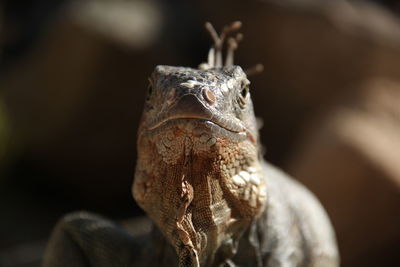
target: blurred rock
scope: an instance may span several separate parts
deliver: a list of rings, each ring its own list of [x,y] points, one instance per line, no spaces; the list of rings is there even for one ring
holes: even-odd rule
[[[356,87],[357,94],[345,98],[345,104],[341,104],[332,111],[330,115],[322,117],[314,126],[309,128],[292,159],[289,169],[290,173],[296,177],[314,192],[319,198],[327,210],[335,227],[340,248],[343,266],[355,267],[382,266],[400,266],[400,261],[398,255],[400,244],[400,163],[400,81],[391,81],[378,79],[362,83]]]
[[[156,6],[156,2],[139,0],[131,1],[89,0],[85,1],[75,1],[71,7],[71,15],[73,20],[88,31],[101,35],[108,39],[109,41],[114,42],[119,46],[124,45],[128,49],[136,50],[141,49],[145,49],[155,43],[159,37],[161,28],[162,18],[161,10]]]
[[[130,190],[133,174],[137,123],[140,117],[147,86],[147,77],[157,63],[167,60],[171,56],[158,49],[163,19],[159,7],[152,2],[144,1],[77,1],[62,10],[32,53],[7,73],[0,85],[13,125],[25,144],[25,154],[34,165],[49,177],[29,182],[33,184],[61,184],[69,197],[80,203],[82,208],[92,205],[105,210],[114,210],[121,203],[121,210],[131,206]]]

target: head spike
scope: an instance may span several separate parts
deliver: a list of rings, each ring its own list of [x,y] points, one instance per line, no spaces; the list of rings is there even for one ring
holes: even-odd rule
[[[243,36],[244,37],[242,33],[238,33],[235,37],[236,42],[238,43],[243,40]]]
[[[202,64],[202,68],[216,68],[233,65],[234,61],[234,52],[237,48],[239,42],[243,39],[243,35],[239,33],[233,38],[229,38],[227,42],[227,55],[225,60],[225,64],[223,64],[223,58],[222,54],[224,43],[229,34],[233,32],[237,31],[242,27],[242,23],[240,21],[236,21],[224,27],[219,35],[213,26],[210,22],[205,22],[205,27],[208,32],[213,40],[214,43],[212,48],[209,51],[207,64]]]
[[[205,25],[205,27],[208,32],[212,38],[214,42],[214,46],[217,46],[220,41],[220,39],[215,29],[211,23],[210,22],[206,22]]]
[[[238,31],[242,26],[242,22],[240,21],[233,21],[235,22],[231,23],[230,27],[231,31]]]
[[[211,69],[212,68],[215,66],[215,51],[214,47],[211,47],[209,51],[208,58],[208,65]]]
[[[235,39],[231,37],[231,38],[228,39],[228,45],[227,54],[225,62],[225,66],[229,66],[233,65],[234,59],[234,51],[237,49],[238,45]]]
[[[241,28],[242,24],[241,21],[236,21],[227,26],[223,27],[223,28],[219,37],[220,39],[221,44],[221,49],[226,37],[227,36],[232,32],[237,31]]]
[[[264,66],[261,64],[256,64],[256,65],[252,67],[245,70],[246,75],[249,76],[255,75],[260,73],[264,71]]]

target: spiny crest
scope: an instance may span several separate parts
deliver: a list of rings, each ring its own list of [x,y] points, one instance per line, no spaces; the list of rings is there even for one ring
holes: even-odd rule
[[[229,34],[236,32],[240,29],[242,25],[242,21],[236,21],[226,26],[225,25],[219,35],[210,22],[206,22],[205,25],[206,30],[207,30],[214,42],[208,53],[208,58],[207,63],[202,63],[198,68],[202,70],[207,70],[213,68],[218,68],[230,66],[234,65],[234,51],[237,50],[239,42],[243,39],[243,34],[238,33],[233,37],[228,38]],[[250,75],[257,74],[263,71],[263,64],[258,64],[253,67],[245,70],[246,75]],[[223,64],[223,52],[224,44],[227,39],[227,49],[225,61]]]

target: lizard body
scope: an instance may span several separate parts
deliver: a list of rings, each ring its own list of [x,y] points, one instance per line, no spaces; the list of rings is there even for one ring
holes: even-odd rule
[[[148,94],[138,133],[138,158],[133,189],[133,195],[138,204],[145,210],[156,226],[153,231],[137,231],[133,234],[110,222],[94,215],[79,213],[68,216],[59,223],[49,244],[43,267],[80,266],[112,267],[123,266],[237,266],[264,266],[275,267],[282,266],[333,267],[338,266],[338,255],[333,230],[323,208],[307,189],[262,159],[256,122],[249,90],[250,83],[241,67],[233,65],[233,52],[240,38],[229,39],[228,58],[223,66],[221,54],[222,46],[226,34],[239,26],[235,24],[219,35],[208,25],[215,42],[209,56],[209,60],[198,69],[166,66],[157,66],[151,76]]]

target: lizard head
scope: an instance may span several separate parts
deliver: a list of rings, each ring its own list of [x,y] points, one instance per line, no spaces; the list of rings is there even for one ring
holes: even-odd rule
[[[179,121],[192,119],[217,128],[233,139],[240,139],[247,138],[256,144],[257,140],[257,131],[251,98],[250,97],[250,83],[240,66],[232,66],[203,70],[181,67],[161,66],[157,66],[154,71],[149,80],[148,96],[147,96],[141,125],[139,131],[150,131]]]
[[[221,66],[210,61],[198,69],[182,67],[157,66],[149,79],[148,93],[138,133],[138,158],[133,189],[134,198],[153,220],[169,242],[175,249],[178,255],[180,266],[199,266],[222,263],[234,255],[239,238],[254,218],[263,211],[266,201],[265,184],[259,164],[259,149],[257,128],[250,93],[250,83],[241,67],[229,64]]]

